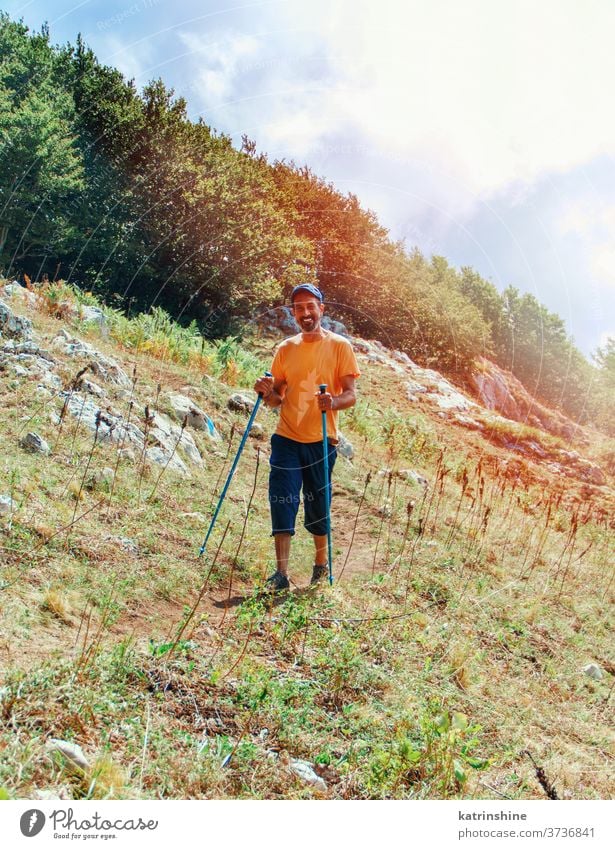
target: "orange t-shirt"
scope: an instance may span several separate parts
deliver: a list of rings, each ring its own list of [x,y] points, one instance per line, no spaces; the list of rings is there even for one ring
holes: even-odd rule
[[[284,380],[287,386],[282,391],[283,399],[276,433],[302,443],[322,441],[322,415],[315,396],[320,384],[326,383],[328,392],[335,396],[342,392],[341,378],[349,375],[360,377],[360,371],[350,342],[338,334],[323,330],[324,338],[313,342],[304,341],[301,333],[284,340],[277,349],[270,371],[276,380]],[[327,411],[327,436],[333,442],[338,441],[337,424],[338,411]]]

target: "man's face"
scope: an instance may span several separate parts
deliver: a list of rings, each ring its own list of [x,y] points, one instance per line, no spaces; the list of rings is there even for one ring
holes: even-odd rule
[[[294,317],[303,332],[309,333],[318,330],[320,325],[320,319],[324,312],[324,305],[316,298],[308,292],[304,291],[300,291],[295,295],[292,306]]]

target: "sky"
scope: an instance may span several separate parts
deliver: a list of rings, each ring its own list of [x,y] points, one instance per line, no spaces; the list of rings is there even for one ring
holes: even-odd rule
[[[238,146],[244,133],[272,159],[294,160],[334,183],[341,192],[353,192],[409,250],[416,246],[426,255],[443,255],[454,267],[471,266],[501,290],[509,284],[531,294],[561,316],[579,348],[588,355],[615,333],[615,122],[611,91],[615,73],[615,4],[609,0],[514,0],[268,0],[264,2],[193,0],[2,0],[2,9],[36,30],[47,20],[52,43],[74,42],[79,31],[102,63],[117,67],[140,88],[158,76],[187,100],[189,115],[230,136]]]

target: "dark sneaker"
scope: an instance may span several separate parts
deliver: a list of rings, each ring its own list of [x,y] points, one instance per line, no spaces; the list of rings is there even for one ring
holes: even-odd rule
[[[265,591],[273,593],[280,592],[289,589],[289,581],[287,576],[278,571],[277,571],[267,579],[265,583]]]
[[[328,565],[314,565],[311,580],[312,585],[325,581],[328,577]]]

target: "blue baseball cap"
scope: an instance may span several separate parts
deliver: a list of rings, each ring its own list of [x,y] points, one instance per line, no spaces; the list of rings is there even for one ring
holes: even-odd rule
[[[293,289],[291,295],[290,299],[292,304],[294,300],[295,295],[300,291],[306,291],[313,295],[318,300],[322,303],[324,299],[323,293],[315,286],[309,283],[305,283],[297,286]]]

